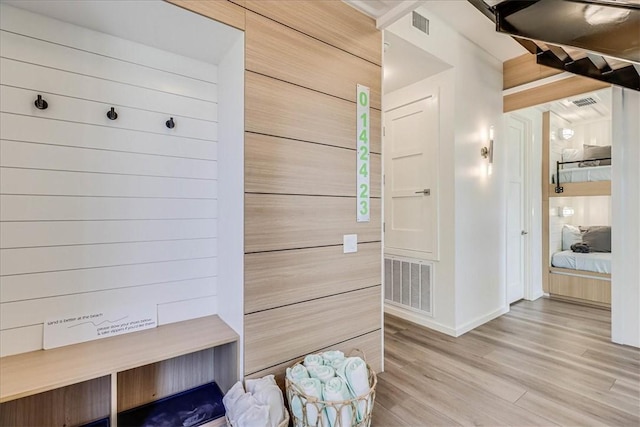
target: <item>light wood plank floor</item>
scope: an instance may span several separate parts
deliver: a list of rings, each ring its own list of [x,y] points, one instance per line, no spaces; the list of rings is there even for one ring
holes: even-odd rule
[[[612,344],[610,340],[610,312],[547,299],[523,301],[513,305],[509,313],[457,338],[450,337],[391,316],[385,316],[385,372],[380,374],[372,426],[376,427],[480,425],[489,426],[640,426],[640,351],[634,348]]]

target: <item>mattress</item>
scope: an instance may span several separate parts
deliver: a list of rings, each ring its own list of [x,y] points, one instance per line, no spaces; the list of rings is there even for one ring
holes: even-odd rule
[[[606,166],[585,167],[573,168],[560,170],[560,183],[588,182],[601,181],[611,181],[611,165],[604,165]]]
[[[552,266],[560,268],[593,272],[611,274],[611,253],[593,252],[595,253],[576,253],[569,250],[553,254],[552,259]]]

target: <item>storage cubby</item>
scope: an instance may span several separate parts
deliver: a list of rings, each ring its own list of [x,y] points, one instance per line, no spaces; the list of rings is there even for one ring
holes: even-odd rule
[[[171,324],[139,332],[48,350],[42,350],[0,358],[0,425],[19,427],[40,425],[57,426],[70,426],[84,424],[110,415],[112,426],[117,426],[117,413],[213,381],[225,391],[239,378],[238,335],[216,315]]]

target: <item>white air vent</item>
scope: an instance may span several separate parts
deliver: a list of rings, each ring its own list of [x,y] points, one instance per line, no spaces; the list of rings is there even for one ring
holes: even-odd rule
[[[588,98],[584,98],[572,101],[575,106],[579,107],[583,107],[597,103],[597,101],[591,97],[586,97]]]
[[[385,298],[386,302],[428,315],[432,315],[432,304],[433,264],[424,261],[412,259],[396,257],[385,257],[385,280],[384,284],[385,288]]]
[[[414,11],[412,13],[412,24],[413,26],[426,34],[429,34],[429,20],[425,17],[421,15]]]

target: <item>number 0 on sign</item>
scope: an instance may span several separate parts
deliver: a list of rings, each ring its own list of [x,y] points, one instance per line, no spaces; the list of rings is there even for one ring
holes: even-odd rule
[[[357,149],[357,166],[356,170],[357,176],[357,188],[356,192],[357,196],[357,222],[369,222],[370,218],[370,106],[369,99],[370,91],[368,87],[357,84],[357,141],[356,145]]]

